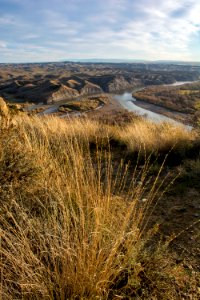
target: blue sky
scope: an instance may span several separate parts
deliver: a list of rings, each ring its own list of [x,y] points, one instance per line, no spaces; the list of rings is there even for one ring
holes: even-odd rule
[[[0,62],[26,62],[49,61],[58,61],[66,59],[89,59],[93,58],[112,59],[176,60],[195,61],[200,61],[200,0],[0,0]]]

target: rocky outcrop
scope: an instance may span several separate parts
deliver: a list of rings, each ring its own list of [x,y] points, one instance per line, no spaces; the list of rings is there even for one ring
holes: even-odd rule
[[[82,85],[81,82],[78,81],[73,79],[69,79],[68,81],[67,79],[66,85],[70,87],[71,88],[73,88],[79,90],[80,89]]]
[[[81,90],[81,94],[83,95],[87,95],[101,93],[104,91],[100,88],[101,87],[88,81],[85,81],[85,85],[84,86]]]
[[[24,102],[24,101],[36,103],[52,103],[64,100],[70,100],[76,98],[80,95],[86,95],[99,94],[103,92],[116,92],[122,90],[130,89],[135,87],[139,85],[138,80],[130,76],[116,75],[94,76],[85,79],[83,74],[82,76],[83,78],[76,76],[67,77],[63,77],[58,79],[52,79],[34,80],[30,81],[26,80],[16,80],[4,86],[0,87],[1,92],[2,90],[2,96],[5,92],[5,95],[9,94],[14,96],[17,102]]]
[[[9,110],[6,103],[2,97],[0,97],[0,117],[7,117],[9,113]]]
[[[113,78],[114,79],[110,81],[108,85],[108,92],[114,92],[122,90],[128,90],[133,88],[139,85],[140,84],[139,81],[134,79],[130,77],[118,76],[117,76]]]
[[[131,76],[115,75],[109,75],[107,76],[97,76],[89,79],[89,80],[98,85],[99,85],[104,92],[117,92],[122,90],[131,89],[133,88],[141,85],[141,81]]]
[[[80,77],[76,76],[72,76],[67,78],[62,78],[60,81],[60,83],[69,87],[76,90],[80,93],[82,88],[85,86],[85,80]]]
[[[57,90],[56,90],[47,97],[46,102],[49,103],[54,103],[59,101],[71,99],[75,98],[79,96],[79,92],[76,90],[68,87],[64,85],[59,85],[61,86],[58,86]]]
[[[69,99],[75,98],[79,96],[79,92],[75,89],[73,89],[60,83],[56,80],[46,80],[34,85],[29,84],[23,87],[23,90],[21,91],[21,95],[29,101],[36,103],[38,103],[42,102],[47,104]]]
[[[23,85],[15,83],[14,81],[9,87],[7,85],[6,89],[2,89],[4,93],[5,92],[10,94],[14,93],[17,102],[23,102],[25,101],[37,103],[50,103],[59,101],[69,99],[75,98],[79,96],[79,92],[76,90],[62,84],[55,80],[42,80],[44,81],[34,82],[27,82]]]
[[[97,84],[90,82],[92,81],[82,79],[76,76],[74,76],[67,80],[66,80],[64,84],[73,89],[77,90],[80,94],[81,95],[88,95],[102,93],[103,91],[101,87]]]

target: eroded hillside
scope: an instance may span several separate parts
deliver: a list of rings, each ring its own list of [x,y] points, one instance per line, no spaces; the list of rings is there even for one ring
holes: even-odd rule
[[[0,95],[9,101],[20,102],[49,103],[76,98],[83,95],[88,95],[106,92],[110,93],[118,91],[132,89],[139,86],[166,84],[181,80],[198,80],[200,73],[200,68],[197,66],[179,66],[156,64],[117,64],[101,63],[97,64],[89,63],[71,63],[68,62],[64,63],[22,64],[5,65],[3,63],[0,67]]]

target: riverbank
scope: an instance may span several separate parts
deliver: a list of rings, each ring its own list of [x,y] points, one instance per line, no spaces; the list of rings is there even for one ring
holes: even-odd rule
[[[194,125],[195,119],[195,115],[198,109],[198,106],[200,94],[200,81],[195,81],[191,82],[185,81],[187,82],[177,82],[171,85],[153,86],[147,87],[138,91],[133,91],[132,95],[134,104],[145,109],[161,114],[183,123],[186,124]]]
[[[138,106],[137,104],[137,100],[132,96],[132,93],[136,91],[135,90],[131,92],[126,92],[122,94],[114,95],[113,94],[113,99],[119,103],[123,108],[140,116],[144,116],[145,117],[153,122],[159,123],[162,122],[167,122],[172,123],[178,125],[184,125],[184,123],[179,120],[175,120],[174,115],[173,118],[160,113],[162,111],[156,112],[157,107],[154,112],[152,108],[152,111],[146,107],[146,108]]]
[[[166,108],[161,106],[152,104],[145,101],[139,100],[135,100],[137,101],[133,101],[134,105],[138,105],[137,106],[146,110],[148,110],[154,113],[160,114],[169,118],[177,121],[184,124],[185,125],[192,125],[192,116],[189,114],[183,113]]]
[[[164,104],[160,105],[160,102],[153,101],[149,101],[144,98],[140,97],[134,97],[134,93],[139,94],[144,92],[150,88],[141,87],[133,90],[132,92],[126,92],[119,94],[113,95],[113,98],[119,102],[123,107],[129,111],[133,112],[142,116],[144,116],[154,122],[166,122],[175,123],[178,125],[186,125],[190,129],[192,129],[193,121],[194,123],[193,117],[194,119],[192,112],[195,110],[188,108],[188,104],[187,93],[183,99],[183,103],[180,105],[185,105],[185,110],[181,111],[181,109],[176,109],[176,105],[174,110],[172,106],[166,107]],[[189,84],[194,83],[198,83],[198,81],[191,82],[187,81],[188,82],[177,82],[173,84],[167,85],[167,93],[169,94],[170,91],[169,87],[173,88],[184,85],[188,86]],[[164,84],[163,86],[153,86],[152,89],[163,89]],[[182,87],[181,91],[184,89]],[[173,100],[171,97],[171,101]],[[184,92],[181,93],[184,94]],[[156,100],[156,95],[155,98]]]

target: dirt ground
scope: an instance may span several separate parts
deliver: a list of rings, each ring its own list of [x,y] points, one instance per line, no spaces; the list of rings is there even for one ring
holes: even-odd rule
[[[188,267],[192,267],[195,271],[200,271],[200,191],[194,188],[189,188],[182,194],[176,194],[173,190],[161,198],[158,203],[154,210],[151,218],[151,222],[160,224],[160,234],[164,239],[171,238],[170,248],[175,251],[177,260],[180,262],[183,261]]]
[[[104,114],[108,114],[108,113],[110,114],[118,112],[122,112],[126,111],[120,104],[119,102],[118,102],[110,96],[109,99],[109,103],[105,105],[99,109],[94,111],[87,112],[87,114],[89,117],[94,116],[102,116]]]

